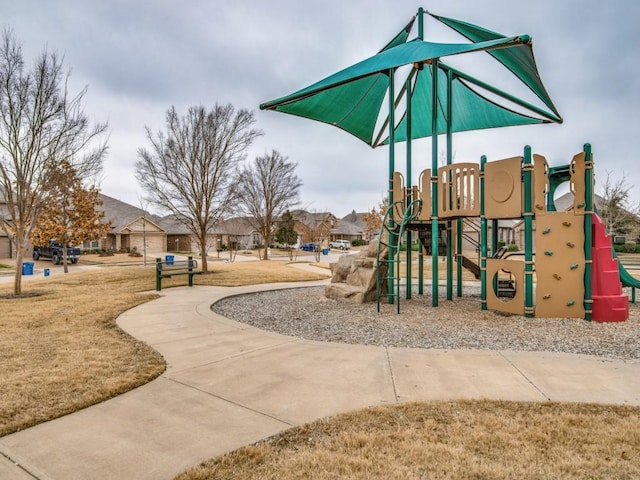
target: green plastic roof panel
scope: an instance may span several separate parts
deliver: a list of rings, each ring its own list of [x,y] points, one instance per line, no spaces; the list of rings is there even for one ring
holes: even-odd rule
[[[287,96],[261,104],[260,109],[274,110],[324,122],[346,130],[372,146],[374,129],[389,83],[388,73],[391,69],[442,57],[506,46],[520,43],[520,36],[485,42],[466,44],[441,44],[428,42],[417,39],[383,51],[378,54]]]
[[[489,51],[488,53],[501,63],[529,87],[534,94],[561,120],[558,112],[546,90],[540,78],[533,53],[532,44],[530,39],[519,46],[514,48],[501,50]],[[474,25],[458,20],[431,14],[429,15],[448,26],[473,42],[482,42],[506,37],[502,34]]]
[[[291,94],[262,104],[260,109],[273,110],[308,118],[339,127],[374,147],[387,141],[378,142],[381,134],[375,132],[381,112],[385,109],[391,75],[395,75],[395,68],[412,65],[419,70],[412,97],[412,139],[431,136],[431,79],[430,66],[431,60],[478,51],[488,51],[530,88],[553,113],[515,99],[515,103],[532,113],[541,115],[545,119],[538,119],[497,104],[481,94],[479,90],[487,90],[510,101],[516,98],[439,62],[440,68],[454,71],[452,132],[507,126],[562,121],[539,79],[532,53],[529,35],[508,37],[462,22],[446,19],[453,26],[476,38],[470,43],[435,43],[417,39],[406,42],[413,20],[377,54]],[[406,139],[404,120],[396,126],[397,142]],[[446,131],[446,120],[440,108],[438,134]],[[438,75],[441,95],[444,95],[446,83],[442,71]],[[441,105],[447,105],[443,96],[439,101]]]
[[[548,121],[515,112],[495,103],[479,93],[458,77],[454,76],[452,87],[452,115],[451,124],[452,132],[459,132],[501,127],[507,125],[511,126],[547,123]],[[412,93],[412,103],[421,107],[411,109],[412,138],[418,138],[427,137],[433,135],[431,118],[432,100],[431,92],[432,78],[431,68],[419,71]],[[438,111],[437,134],[444,134],[447,130],[447,119],[445,115],[447,102],[446,94],[447,74],[442,70],[438,70]],[[405,113],[396,128],[394,139],[398,142],[406,141],[406,127],[407,117]],[[382,142],[377,145],[388,144],[388,137]]]

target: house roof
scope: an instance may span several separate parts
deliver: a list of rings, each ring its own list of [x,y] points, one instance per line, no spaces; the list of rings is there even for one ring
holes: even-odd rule
[[[234,217],[222,221],[214,227],[215,232],[212,231],[211,233],[225,234],[230,235],[250,235],[257,231],[251,224],[249,217]]]
[[[554,204],[557,211],[567,211],[573,208],[574,202],[574,193],[568,192],[554,200]],[[601,208],[604,201],[604,198],[594,193],[594,203],[596,208]]]
[[[99,196],[103,204],[95,209],[104,211],[104,220],[111,222],[113,232],[121,232],[138,219],[144,217],[162,230],[164,230],[161,219],[158,216],[150,214],[142,209],[100,193]]]
[[[332,234],[343,235],[361,235],[363,232],[365,230],[355,223],[343,219],[339,219],[335,227],[331,231]]]
[[[367,229],[366,223],[363,217],[371,212],[356,212],[354,209],[351,213],[343,217],[341,220],[349,222],[356,225],[361,231],[366,231]]]

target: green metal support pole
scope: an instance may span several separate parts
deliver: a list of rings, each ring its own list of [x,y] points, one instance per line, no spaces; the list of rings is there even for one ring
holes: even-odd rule
[[[421,241],[419,241],[420,245],[418,257],[418,293],[423,296],[424,293],[424,253],[423,246]],[[424,10],[421,6],[418,11],[418,36],[420,39],[424,39]]]
[[[452,124],[453,100],[452,90],[453,78],[453,74],[451,71],[447,71],[447,88],[446,92],[447,96],[446,140],[447,150],[447,165],[451,165],[453,160],[452,151]],[[452,300],[453,296],[453,249],[452,224],[451,220],[447,220],[447,300]]]
[[[592,223],[593,201],[593,162],[591,145],[587,143],[583,146],[585,154],[585,202],[584,231],[585,241],[584,246],[585,252],[584,293],[585,320],[590,321],[592,320],[592,247]]]
[[[438,67],[439,59],[435,58],[431,62],[432,80],[432,163],[431,176],[432,210],[432,307],[438,307],[438,259],[438,244],[439,236],[438,213],[438,121]]]
[[[525,238],[525,317],[530,318],[534,316],[533,299],[533,200],[533,184],[532,180],[533,172],[532,152],[530,146],[526,146],[524,150],[523,168],[524,186],[524,216]]]
[[[395,87],[394,83],[395,69],[391,68],[389,71],[389,151],[388,204],[391,209],[391,213],[389,223],[389,242],[388,253],[389,257],[388,270],[388,303],[393,305],[394,299],[394,290],[395,286],[394,277],[395,273],[394,266],[396,237],[395,239],[395,229],[393,187],[393,177],[395,169],[395,106],[394,102],[395,98]]]
[[[481,310],[487,310],[486,293],[486,283],[487,285],[486,272],[487,246],[487,221],[485,215],[485,200],[484,170],[487,158],[483,155],[480,161],[480,229],[481,269],[480,276],[481,284]]]
[[[462,277],[463,273],[462,260],[461,256],[462,254],[462,244],[463,223],[462,219],[457,219],[456,238],[456,251],[458,256],[457,258],[456,273],[457,279],[456,288],[457,286],[456,293],[457,297],[462,297],[462,292],[463,286]]]
[[[423,296],[424,292],[424,247],[419,239],[418,267],[418,294]]]
[[[156,258],[156,291],[161,291],[161,276],[162,262],[161,258]]]
[[[409,192],[412,192],[412,139],[411,116],[411,104],[412,100],[411,81],[411,76],[406,81],[406,117],[407,115],[406,130],[407,137],[406,146],[406,185]],[[412,234],[411,230],[407,229],[406,238],[407,249],[406,250],[406,298],[411,300],[412,294]],[[407,206],[414,200],[412,195],[407,195]]]

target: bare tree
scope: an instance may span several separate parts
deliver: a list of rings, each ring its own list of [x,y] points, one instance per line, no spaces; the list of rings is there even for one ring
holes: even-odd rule
[[[232,186],[235,168],[246,156],[246,151],[256,137],[263,133],[259,130],[252,128],[255,121],[253,112],[242,109],[236,112],[232,104],[216,105],[209,111],[204,106],[191,107],[185,116],[180,117],[173,106],[168,110],[166,116],[166,131],[155,134],[146,126],[146,133],[152,149],[140,148],[138,152],[139,160],[136,164],[137,180],[145,191],[149,202],[172,214],[193,233],[200,250],[203,270],[208,270],[207,260],[208,240],[209,233],[228,211],[235,196]]]
[[[268,250],[276,223],[284,212],[298,203],[298,195],[302,182],[295,174],[296,163],[289,162],[289,160],[274,149],[270,154],[256,158],[252,165],[245,165],[240,172],[237,185],[238,201],[239,208],[249,217],[249,221],[262,237],[264,241],[264,254],[263,259],[268,260]]]
[[[11,31],[4,30],[0,46],[0,193],[5,205],[0,217],[0,225],[16,246],[16,273],[14,283],[14,292],[17,296],[22,290],[22,264],[30,235],[47,200],[53,175],[62,161],[68,161],[82,179],[100,174],[107,143],[93,144],[107,129],[106,122],[92,126],[83,111],[82,100],[87,91],[86,87],[73,97],[68,90],[69,73],[63,72],[63,61],[55,54],[44,50],[30,69],[26,69],[21,48]]]
[[[622,178],[614,181],[611,177],[611,172],[607,171],[606,178],[604,183],[598,212],[600,216],[605,224],[607,232],[611,235],[619,234],[623,235],[631,233],[637,233],[637,217],[640,212],[640,205],[630,201],[630,193],[632,186],[627,183],[623,174]]]

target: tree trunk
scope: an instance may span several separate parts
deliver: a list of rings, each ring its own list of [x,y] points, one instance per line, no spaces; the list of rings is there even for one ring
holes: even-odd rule
[[[270,241],[270,237],[269,232],[265,231],[263,231],[264,247],[264,255],[263,259],[265,260],[269,260],[268,252]]]
[[[68,265],[67,250],[68,248],[65,241],[65,243],[62,247],[62,256],[63,266],[63,270],[65,274],[68,273]]]
[[[14,295],[21,295],[22,266],[23,262],[23,250],[21,246],[17,244],[16,261],[16,271],[14,279]]]
[[[208,271],[207,254],[207,242],[206,244],[207,237],[206,230],[205,232],[201,232],[200,235],[199,239],[201,255],[202,271]]]

